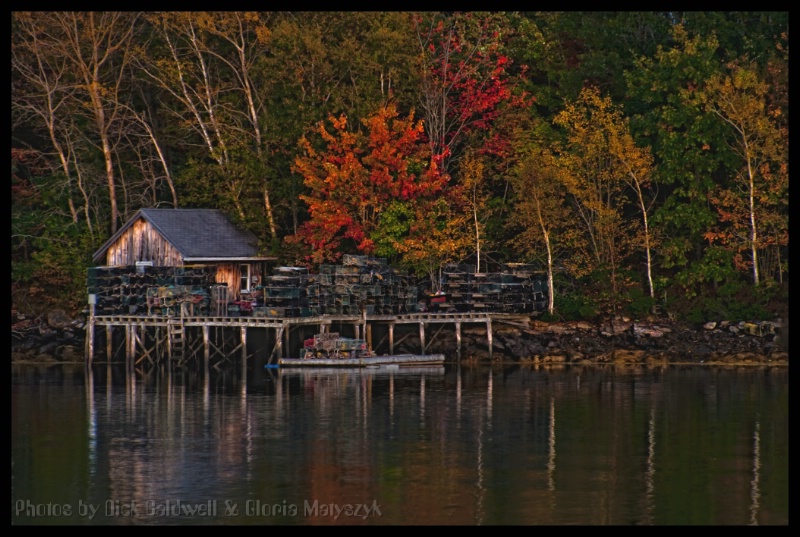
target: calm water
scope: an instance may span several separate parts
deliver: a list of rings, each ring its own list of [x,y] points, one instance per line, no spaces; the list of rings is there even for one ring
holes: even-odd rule
[[[789,518],[788,449],[789,368],[645,367],[610,366],[500,369],[454,367],[391,371],[251,371],[245,380],[240,371],[154,373],[128,378],[123,370],[99,365],[90,374],[81,367],[12,366],[12,524],[590,524],[594,525],[685,524],[785,525]]]

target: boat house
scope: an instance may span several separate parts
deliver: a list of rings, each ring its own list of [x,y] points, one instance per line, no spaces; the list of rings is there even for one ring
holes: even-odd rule
[[[135,266],[140,267],[168,267],[203,266],[212,268],[217,282],[227,287],[227,301],[233,301],[248,297],[259,283],[266,272],[268,263],[274,261],[274,257],[260,256],[258,252],[258,239],[252,232],[239,228],[222,211],[211,209],[166,209],[148,208],[139,210],[93,254],[93,262],[111,267]]]
[[[109,363],[123,354],[129,371],[141,364],[183,366],[202,357],[205,368],[221,366],[240,354],[244,378],[249,356],[262,363],[275,364],[284,357],[297,357],[309,334],[340,333],[359,341],[363,333],[365,344],[378,355],[394,356],[395,345],[418,332],[420,355],[429,355],[430,345],[448,325],[455,333],[456,353],[460,357],[462,325],[485,325],[489,356],[492,351],[492,322],[528,329],[536,300],[531,275],[517,267],[509,274],[477,274],[455,267],[448,274],[448,288],[454,303],[437,302],[434,311],[418,310],[419,292],[410,275],[387,266],[384,260],[346,254],[343,265],[322,265],[314,276],[301,267],[274,267],[276,258],[259,255],[257,236],[238,227],[220,211],[208,209],[140,209],[92,257],[98,265],[87,272],[89,315],[86,333],[86,363],[91,364],[97,348],[104,348]],[[104,328],[105,340],[95,345],[95,331]],[[255,294],[270,304],[256,308]]]

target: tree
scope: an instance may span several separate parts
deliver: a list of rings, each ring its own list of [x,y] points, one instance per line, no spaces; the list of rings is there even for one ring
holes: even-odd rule
[[[124,92],[128,87],[131,66],[137,49],[133,44],[139,23],[139,14],[124,12],[36,12],[15,14],[15,50],[36,62],[34,67],[24,65],[19,54],[14,65],[26,82],[45,92],[45,97],[37,104],[27,103],[29,112],[38,107],[40,117],[47,125],[54,147],[59,154],[66,177],[71,177],[66,157],[65,141],[52,138],[64,135],[72,121],[79,121],[87,142],[97,148],[102,156],[110,213],[110,226],[112,234],[116,231],[120,218],[117,190],[119,167],[117,157],[129,120],[126,113]],[[73,106],[65,106],[66,101],[71,101]]]
[[[621,165],[623,174],[622,179],[635,193],[636,201],[642,217],[643,231],[642,236],[646,259],[646,273],[650,298],[654,298],[654,288],[652,272],[652,260],[651,249],[653,245],[653,239],[648,216],[655,202],[656,194],[650,194],[648,190],[652,183],[653,167],[653,160],[648,148],[638,147],[634,141],[630,131],[628,118],[624,118],[619,110],[611,110],[609,115],[604,118],[607,122],[600,126],[607,132],[610,155]]]
[[[719,187],[712,199],[719,213],[721,223],[727,223],[729,227],[707,232],[706,237],[712,242],[718,239],[724,243],[738,244],[750,250],[753,283],[757,286],[762,279],[759,270],[758,251],[765,246],[759,231],[763,221],[772,221],[778,235],[771,238],[778,241],[788,240],[788,229],[782,229],[782,216],[788,208],[788,165],[784,143],[773,116],[778,110],[768,108],[766,98],[769,88],[758,75],[754,66],[731,64],[729,73],[716,75],[710,79],[698,96],[706,107],[730,127],[733,135],[729,145],[740,160],[740,166],[735,170],[731,187]]]
[[[624,97],[626,88],[624,73],[633,69],[638,58],[652,56],[658,46],[669,42],[672,21],[669,13],[656,11],[549,11],[526,13],[526,18],[536,26],[537,34],[535,42],[543,43],[531,49],[539,54],[529,63],[533,71],[531,77],[535,82],[535,87],[530,90],[536,94],[539,103],[554,113],[565,99],[575,99],[585,85],[589,84],[597,87],[616,102]],[[529,54],[530,50],[523,49],[522,53]]]
[[[443,154],[445,171],[449,171],[450,162],[460,155],[465,138],[471,133],[486,130],[499,113],[499,105],[512,97],[506,72],[510,59],[501,52],[501,34],[498,25],[503,19],[498,15],[467,13],[443,16],[434,14],[427,18],[418,15],[415,22],[421,56],[422,84],[420,100],[425,119],[425,127],[433,154]]]
[[[630,226],[624,217],[623,211],[627,201],[622,192],[629,172],[622,166],[612,150],[615,134],[608,128],[613,128],[617,115],[609,99],[601,97],[598,89],[590,87],[584,89],[576,101],[567,103],[565,109],[556,116],[555,123],[566,129],[567,143],[564,149],[557,154],[556,160],[559,171],[559,177],[573,201],[573,205],[588,239],[587,243],[595,269],[609,269],[612,287],[612,299],[616,309],[616,298],[619,290],[617,273],[630,246]]]
[[[346,116],[328,118],[331,130],[321,121],[317,131],[322,143],[320,150],[306,136],[300,142],[304,153],[296,159],[295,170],[302,176],[310,194],[300,196],[308,206],[310,220],[303,224],[292,240],[305,242],[311,249],[310,259],[316,262],[338,258],[340,246],[351,247],[365,253],[373,253],[375,246],[373,235],[379,227],[381,214],[394,199],[412,203],[419,198],[430,197],[441,191],[447,177],[441,172],[440,158],[432,157],[424,135],[422,122],[413,118],[413,111],[407,118],[400,118],[394,105],[389,105],[362,121],[366,133],[348,131]]]
[[[553,315],[555,298],[554,277],[556,259],[563,256],[568,257],[570,243],[578,238],[574,232],[576,228],[572,212],[565,202],[567,191],[559,179],[560,174],[551,152],[543,150],[531,150],[521,161],[515,170],[513,181],[515,193],[515,205],[510,221],[518,232],[512,240],[518,250],[527,256],[541,258],[541,249],[544,248],[544,263],[547,272],[548,292],[548,312]]]
[[[350,117],[365,117],[393,99],[404,113],[416,104],[417,75],[414,62],[416,58],[410,20],[412,14],[405,12],[309,12],[274,13],[270,27],[270,54],[265,56],[259,86],[265,102],[264,123],[278,128],[267,128],[264,133],[266,146],[271,156],[269,171],[276,198],[276,210],[282,209],[285,216],[284,227],[296,234],[304,215],[304,207],[298,197],[303,191],[302,177],[291,172],[291,166],[298,151],[297,140],[312,131],[319,121],[345,113]]]
[[[489,197],[484,188],[485,182],[485,171],[483,162],[470,151],[461,162],[461,190],[465,201],[465,205],[470,214],[471,226],[474,231],[474,243],[477,262],[476,271],[481,273],[481,247],[485,240],[483,236],[485,225],[485,220],[489,215],[488,203]]]
[[[264,101],[254,77],[259,72],[270,43],[267,14],[248,12],[161,12],[146,15],[154,33],[146,59],[138,66],[160,93],[162,113],[171,116],[171,123],[177,127],[175,140],[185,152],[198,147],[184,159],[187,163],[179,177],[187,191],[186,201],[198,203],[213,198],[215,206],[229,206],[242,222],[266,231],[270,239],[277,240],[278,233],[275,221],[270,182],[266,173],[268,156],[264,141]],[[261,215],[261,225],[253,224],[254,215]]]
[[[401,254],[401,263],[410,268],[419,276],[425,275],[429,278],[432,292],[441,291],[442,276],[441,271],[445,264],[462,259],[471,242],[469,233],[465,232],[470,228],[469,212],[452,200],[463,199],[459,196],[453,196],[452,193],[432,199],[424,198],[416,200],[413,218],[409,222],[407,235],[394,241],[393,245],[397,252]]]
[[[721,172],[728,157],[725,152],[724,130],[716,119],[697,104],[694,94],[719,68],[719,45],[714,34],[691,36],[681,24],[673,27],[673,43],[669,46],[659,46],[654,58],[642,57],[635,68],[626,73],[628,92],[625,109],[631,119],[630,128],[638,146],[650,146],[653,158],[652,181],[659,185],[661,203],[653,212],[653,223],[662,239],[659,244],[659,267],[674,270],[675,281],[712,281],[718,270],[699,275],[696,270],[705,270],[719,260],[718,256],[704,260],[706,254],[704,234],[711,229],[717,218],[709,198],[716,184],[725,180]]]

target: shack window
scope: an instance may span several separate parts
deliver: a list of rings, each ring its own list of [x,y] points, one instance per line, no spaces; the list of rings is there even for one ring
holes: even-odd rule
[[[241,264],[240,267],[240,276],[241,284],[240,289],[242,293],[250,293],[250,272],[251,268],[249,264]]]

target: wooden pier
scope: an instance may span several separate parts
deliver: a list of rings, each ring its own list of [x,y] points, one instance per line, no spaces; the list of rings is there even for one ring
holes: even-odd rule
[[[354,338],[363,338],[376,353],[394,354],[395,347],[414,332],[407,330],[408,326],[418,325],[421,354],[424,354],[446,326],[454,326],[457,357],[461,354],[462,328],[469,325],[485,326],[488,349],[491,357],[493,324],[497,323],[529,328],[530,315],[480,312],[454,313],[414,313],[390,315],[336,315],[272,318],[261,317],[195,316],[168,317],[135,315],[94,315],[93,307],[86,329],[86,360],[90,366],[99,352],[95,341],[104,333],[105,355],[107,361],[119,360],[121,353],[130,369],[143,364],[172,367],[193,364],[209,367],[219,367],[240,357],[242,368],[246,367],[248,359],[261,358],[266,363],[276,363],[280,357],[299,356],[304,338],[319,332],[340,331],[345,327],[352,327]],[[265,344],[255,351],[248,351],[248,336],[255,337],[260,335]],[[374,343],[373,336],[377,332],[383,333],[381,339]],[[406,332],[396,339],[396,329]]]

